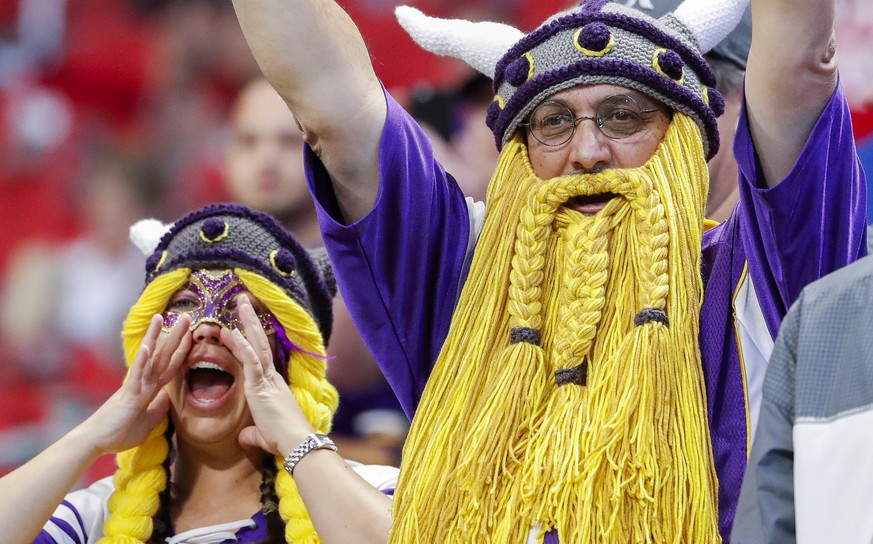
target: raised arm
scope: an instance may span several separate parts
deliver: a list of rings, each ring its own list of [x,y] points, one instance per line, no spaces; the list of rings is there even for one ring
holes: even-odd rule
[[[833,26],[834,20],[834,0],[752,0],[753,35],[746,74],[746,100],[752,135],[768,186],[774,187],[790,172],[810,133],[836,86],[837,72]]]
[[[358,30],[346,13],[335,2],[328,0],[234,0],[234,6],[244,35],[264,75],[291,108],[304,133],[306,141],[320,157],[330,174],[341,210],[347,223],[355,222],[372,209],[379,186],[378,155],[379,145],[386,114],[384,95],[372,67],[366,47]]]

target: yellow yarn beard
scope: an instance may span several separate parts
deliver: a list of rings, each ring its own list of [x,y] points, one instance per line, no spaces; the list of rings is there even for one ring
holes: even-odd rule
[[[702,283],[699,273],[703,207],[708,179],[698,127],[678,112],[656,154],[641,168],[539,180],[532,170],[524,144],[517,138],[505,146],[489,189],[489,208],[468,278],[447,338],[427,386],[406,443],[401,477],[395,497],[391,542],[521,543],[533,527],[540,527],[539,538],[554,527],[563,542],[606,543],[651,542],[720,542],[717,526],[717,485],[711,451],[698,338]],[[571,196],[607,192],[621,195],[590,218],[561,207]],[[555,373],[581,365],[587,369],[587,385],[557,385]],[[669,325],[654,321],[635,326],[635,316],[646,307],[665,311]],[[541,332],[541,346],[526,342],[509,343],[511,330]]]
[[[329,432],[333,416],[338,404],[338,392],[325,378],[326,367],[325,346],[320,330],[310,315],[277,286],[261,276],[243,269],[234,269],[251,293],[263,302],[283,327],[289,339],[306,352],[292,351],[287,365],[289,386],[307,418],[320,434]],[[146,440],[138,446],[117,454],[116,459],[118,467],[114,476],[115,490],[108,501],[109,515],[104,525],[104,535],[97,544],[127,544],[147,541],[153,533],[153,518],[160,506],[159,494],[167,485],[163,464],[169,453],[169,445],[164,435],[168,426],[168,418],[164,418],[150,433]],[[163,312],[172,294],[184,285],[191,273],[191,269],[179,269],[161,275],[149,284],[129,312],[122,331],[123,346],[128,367],[133,362],[153,316]],[[277,469],[276,490],[279,500],[279,513],[286,523],[285,536],[288,543],[316,544],[320,542],[293,479],[283,468],[283,456],[275,457]]]

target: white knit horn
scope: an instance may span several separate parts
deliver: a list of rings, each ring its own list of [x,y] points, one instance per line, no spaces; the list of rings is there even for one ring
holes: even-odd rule
[[[697,38],[701,53],[706,53],[718,44],[739,24],[744,12],[749,4],[749,0],[686,0],[674,10],[674,16],[688,27]]]
[[[417,9],[407,6],[398,6],[395,10],[395,14],[400,24],[419,46],[428,51],[440,55],[453,57],[461,60],[488,77],[494,78],[496,65],[503,55],[517,42],[524,37],[524,33],[509,25],[491,22],[474,22],[458,19],[440,19],[427,16]]]
[[[170,230],[172,224],[165,224],[155,219],[143,219],[131,226],[129,230],[129,236],[131,241],[145,256],[149,256],[154,252],[158,245],[164,234]]]

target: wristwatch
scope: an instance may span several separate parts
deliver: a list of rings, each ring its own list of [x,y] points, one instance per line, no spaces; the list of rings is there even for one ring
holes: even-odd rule
[[[323,434],[314,433],[308,435],[305,440],[292,451],[284,460],[283,466],[287,472],[293,476],[293,471],[296,466],[303,457],[310,452],[319,449],[329,449],[333,451],[337,451],[337,447],[333,441],[327,436]]]

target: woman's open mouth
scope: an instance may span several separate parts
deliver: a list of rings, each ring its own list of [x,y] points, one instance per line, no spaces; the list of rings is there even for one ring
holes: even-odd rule
[[[187,385],[189,402],[201,408],[208,409],[218,408],[223,400],[228,397],[229,392],[233,389],[235,379],[233,375],[227,372],[217,364],[205,361],[200,361],[191,366],[184,379]]]
[[[606,193],[600,193],[592,195],[579,195],[571,198],[562,205],[565,207],[587,215],[591,215],[595,214],[605,207],[608,202],[617,196],[615,193],[608,192]]]

